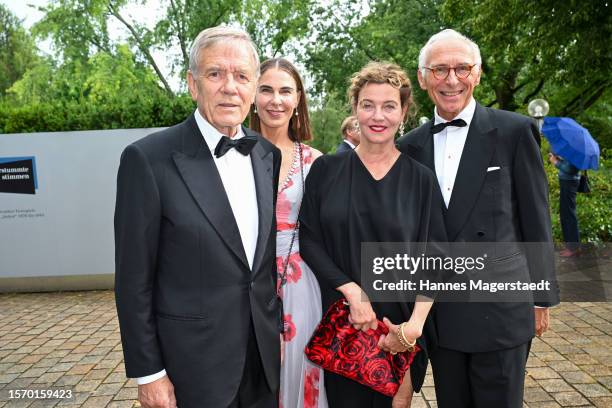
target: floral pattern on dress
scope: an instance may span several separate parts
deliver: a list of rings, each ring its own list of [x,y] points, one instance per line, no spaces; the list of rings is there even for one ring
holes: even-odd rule
[[[291,215],[292,207],[291,202],[287,198],[284,190],[279,192],[277,198],[276,211],[277,227],[277,231],[281,231],[287,228],[287,225],[289,225],[289,218]]]
[[[283,327],[284,331],[283,335],[283,339],[285,342],[289,342],[295,337],[296,333],[296,327],[293,321],[292,320],[292,315],[287,313],[284,317]]]
[[[306,178],[314,157],[310,146],[294,144],[294,152],[293,161],[286,177],[279,186],[276,208],[276,219],[277,243],[276,262],[278,274],[277,285],[277,292],[283,301],[283,323],[285,331],[283,335],[285,350],[284,359],[281,369],[281,381],[279,393],[279,403],[282,408],[328,408],[322,368],[316,366],[305,357],[304,348],[322,315],[319,285],[313,273],[299,254],[299,232],[295,230],[303,193],[302,176],[299,158],[299,149],[302,149],[303,174]],[[281,276],[287,261],[286,282],[281,288]],[[294,242],[291,246],[292,236]]]
[[[280,277],[282,274],[286,274],[286,284],[293,283],[297,283],[302,276],[302,269],[299,263],[303,262],[301,257],[298,253],[294,253],[290,255],[288,261],[286,257],[277,257],[276,260],[277,264],[277,268],[279,275],[279,279],[277,283],[280,286]],[[285,263],[287,263],[286,272],[284,271]]]
[[[311,367],[306,369],[306,374],[304,384],[304,408],[316,408],[318,403],[319,394],[319,390],[320,368],[316,367]]]

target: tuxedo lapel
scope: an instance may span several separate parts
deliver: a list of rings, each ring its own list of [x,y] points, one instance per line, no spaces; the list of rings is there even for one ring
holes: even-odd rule
[[[249,266],[240,235],[232,210],[219,174],[211,153],[192,115],[185,123],[185,130],[182,135],[183,141],[183,151],[173,151],[173,159],[181,176],[201,210],[217,232],[231,250],[244,264],[248,269]]]
[[[497,138],[497,130],[492,123],[485,108],[477,104],[461,157],[446,216],[446,222],[448,237],[451,242],[455,240],[457,235],[463,226],[472,210],[481,191],[487,171],[487,167],[490,162],[495,149]]]
[[[256,272],[260,268],[267,245],[272,226],[273,216],[274,189],[273,182],[273,155],[271,151],[264,148],[263,143],[257,143],[251,153],[251,159],[256,189],[259,221],[257,245],[253,265],[253,271]],[[257,135],[249,129],[243,128],[246,135]]]
[[[408,141],[406,146],[404,147],[400,145],[400,150],[406,151],[414,159],[430,168],[435,173],[434,151],[433,138],[430,132],[431,125],[429,122],[416,129],[416,130],[413,138]]]

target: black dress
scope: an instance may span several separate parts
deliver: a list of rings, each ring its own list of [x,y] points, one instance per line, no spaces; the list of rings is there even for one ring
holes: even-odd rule
[[[311,267],[321,286],[323,310],[327,310],[329,306],[342,296],[335,288],[350,282],[360,283],[361,242],[442,242],[446,240],[443,219],[443,201],[432,171],[402,153],[386,175],[381,180],[375,180],[354,151],[350,151],[321,157],[313,163],[306,182],[306,190],[300,213],[300,251],[303,258]],[[391,399],[353,381],[326,371],[325,384],[330,407],[391,407]],[[424,351],[418,353],[411,367],[411,377],[415,392],[421,389],[427,366],[427,350],[435,346],[435,332],[432,322],[429,317],[418,343]],[[395,324],[408,320],[413,307],[411,303],[382,303],[371,303],[378,318],[387,317]]]

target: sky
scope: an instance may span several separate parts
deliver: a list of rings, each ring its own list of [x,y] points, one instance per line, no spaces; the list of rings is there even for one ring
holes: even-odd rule
[[[40,6],[44,6],[49,2],[46,0],[0,0],[0,4],[7,6],[17,17],[24,20],[24,25],[29,28],[30,27],[44,15],[34,8],[27,6],[29,5]]]

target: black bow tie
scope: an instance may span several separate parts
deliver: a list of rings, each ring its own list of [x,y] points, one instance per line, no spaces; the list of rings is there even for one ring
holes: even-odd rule
[[[449,122],[440,123],[436,125],[431,127],[431,133],[434,134],[438,133],[445,129],[446,127],[450,126],[459,127],[463,127],[467,126],[467,123],[462,119],[455,119]]]
[[[219,158],[226,154],[230,149],[234,148],[240,153],[245,156],[249,154],[255,145],[258,141],[258,138],[255,136],[245,136],[239,139],[234,140],[226,136],[222,136],[217,145],[214,151],[215,156]]]

